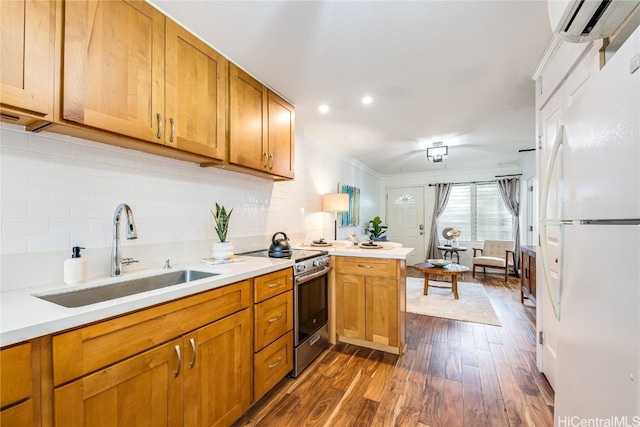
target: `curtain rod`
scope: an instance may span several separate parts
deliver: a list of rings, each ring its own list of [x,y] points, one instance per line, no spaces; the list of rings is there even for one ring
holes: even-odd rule
[[[450,183],[453,185],[464,185],[468,184],[489,183],[493,183],[496,181],[494,180],[486,180],[484,181],[478,181],[460,182]],[[513,177],[517,177],[523,175],[521,174],[511,174],[507,175],[503,175],[495,176],[495,178]],[[428,186],[435,186],[438,184],[428,184]]]

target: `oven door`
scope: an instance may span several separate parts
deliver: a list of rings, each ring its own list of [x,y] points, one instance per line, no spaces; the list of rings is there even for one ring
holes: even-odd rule
[[[326,267],[321,270],[301,276],[295,278],[294,285],[294,345],[297,346],[327,323],[328,319],[328,273],[331,267]]]

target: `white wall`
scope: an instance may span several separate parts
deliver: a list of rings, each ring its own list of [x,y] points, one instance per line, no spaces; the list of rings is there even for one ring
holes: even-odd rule
[[[6,290],[62,282],[63,259],[69,257],[72,246],[84,246],[91,278],[108,275],[114,211],[119,203],[128,203],[133,210],[138,231],[138,240],[122,242],[124,256],[136,258],[140,261],[124,271],[162,266],[167,257],[174,263],[197,260],[210,255],[211,244],[217,240],[210,209],[217,202],[234,209],[228,235],[237,252],[267,247],[273,232],[284,231],[295,245],[300,243],[300,230],[308,230],[307,240],[333,237],[333,214],[321,212],[321,194],[335,191],[339,182],[361,187],[361,214],[363,220],[373,214],[380,203],[380,177],[362,165],[345,159],[304,138],[304,129],[296,129],[296,177],[295,181],[277,182],[213,168],[201,168],[197,165],[79,139],[44,132],[37,134],[26,132],[20,127],[3,123],[0,128],[1,204],[1,229],[0,233],[1,275],[0,290]],[[339,230],[339,238],[346,237],[346,230]]]

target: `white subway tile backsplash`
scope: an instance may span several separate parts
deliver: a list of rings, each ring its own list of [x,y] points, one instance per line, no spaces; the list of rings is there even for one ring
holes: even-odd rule
[[[70,239],[70,235],[38,235],[36,236],[28,236],[28,248],[29,252],[61,251],[68,250],[71,248]]]
[[[17,236],[21,235],[25,236],[44,235],[48,235],[50,231],[49,223],[49,219],[8,219],[2,218],[2,236]]]
[[[27,217],[27,201],[14,201],[4,200],[1,205],[1,214],[3,219],[8,218],[23,218]]]
[[[27,237],[23,235],[21,236],[4,236],[4,234],[0,240],[0,250],[2,254],[28,253],[28,246]]]
[[[284,231],[292,238],[303,228],[310,230],[307,239],[333,236],[333,217],[320,212],[319,179],[334,191],[338,181],[358,186],[375,202],[380,194],[380,180],[326,153],[322,153],[300,140],[296,149],[297,172],[295,181],[276,182],[216,168],[202,168],[198,165],[56,134],[26,132],[19,126],[2,124],[0,128],[0,172],[2,177],[0,250],[4,259],[26,256],[39,259],[44,251],[62,259],[66,258],[74,245],[86,247],[88,251],[109,253],[112,241],[114,211],[119,203],[128,203],[133,210],[138,230],[138,240],[122,241],[123,251],[145,258],[145,252],[138,253],[138,247],[157,248],[193,254],[190,241],[200,248],[204,244],[206,257],[211,243],[218,240],[210,211],[218,202],[233,211],[228,238],[238,242],[239,247],[262,247],[274,232]],[[27,285],[44,284],[51,276],[50,271],[31,275]],[[361,212],[363,220],[375,212]],[[150,259],[140,263],[141,268],[148,263],[157,261]],[[353,183],[344,177],[359,176]],[[328,177],[326,165],[331,165],[332,173]],[[314,157],[307,162],[305,155]],[[172,259],[181,257],[173,253]]]

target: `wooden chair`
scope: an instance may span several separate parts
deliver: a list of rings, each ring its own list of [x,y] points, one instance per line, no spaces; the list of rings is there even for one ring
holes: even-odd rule
[[[474,248],[472,276],[475,277],[477,267],[482,267],[485,274],[487,268],[504,270],[504,279],[507,283],[508,272],[509,268],[515,266],[515,241],[493,240],[485,240],[482,248]]]

